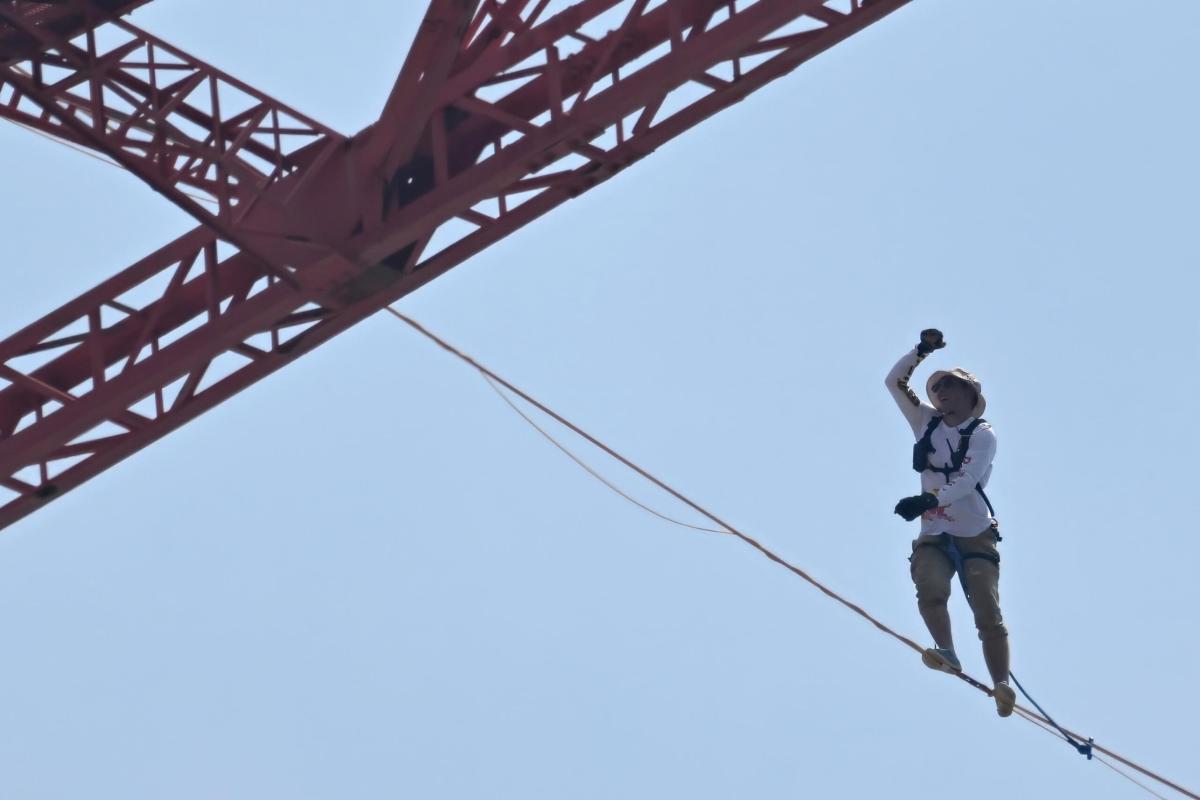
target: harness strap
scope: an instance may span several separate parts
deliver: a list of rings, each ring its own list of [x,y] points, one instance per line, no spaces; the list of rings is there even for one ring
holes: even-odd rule
[[[995,519],[995,512],[990,500],[981,485],[977,483],[975,489],[984,501],[988,509],[991,516]]]
[[[987,421],[982,418],[977,418],[964,429],[959,431],[960,435],[959,446],[952,452],[950,464],[940,467],[931,466],[928,462],[933,451],[932,438],[934,432],[944,418],[936,414],[930,421],[923,435],[914,446],[913,457],[913,469],[919,472],[930,471],[941,474],[948,484],[953,474],[961,470],[965,460],[971,436],[977,427]],[[991,516],[995,518],[995,511],[981,484],[977,483],[975,489],[984,501]]]
[[[959,549],[951,534],[939,534],[937,540],[922,542],[917,545],[919,547],[926,546],[935,548],[950,560],[959,578],[965,597],[970,601],[970,594],[967,587],[963,567],[963,562],[970,559],[979,559],[988,561],[999,567],[1000,561],[998,556],[987,553],[971,553],[963,554]]]

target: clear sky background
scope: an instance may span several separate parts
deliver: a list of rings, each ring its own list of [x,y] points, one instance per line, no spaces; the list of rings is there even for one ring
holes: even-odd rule
[[[925,641],[905,561],[915,528],[890,513],[897,498],[916,492],[908,431],[881,379],[926,325],[942,327],[949,343],[928,365],[963,365],[982,377],[1000,446],[990,490],[1004,530],[1002,596],[1018,676],[1061,721],[1193,788],[1200,785],[1196,730],[1200,545],[1196,525],[1197,267],[1200,5],[1162,0],[980,3],[918,0],[399,303],[401,308],[910,636]],[[6,800],[332,800],[336,798],[921,798],[930,796],[1139,798],[1140,790],[1017,718],[999,720],[989,699],[921,666],[916,656],[737,541],[667,526],[612,495],[532,432],[471,372],[387,316],[375,317],[5,532],[0,542],[0,797]],[[14,127],[0,126],[1,333],[5,336],[193,226],[187,217],[128,175]],[[135,22],[348,134],[366,125],[381,108],[425,4],[365,0],[349,11],[321,2],[158,3],[135,13]],[[985,675],[966,606],[956,590],[951,607],[966,669]],[[667,513],[697,518],[593,454],[615,481]]]

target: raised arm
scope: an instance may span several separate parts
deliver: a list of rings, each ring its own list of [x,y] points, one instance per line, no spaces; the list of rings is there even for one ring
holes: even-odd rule
[[[942,333],[935,329],[927,329],[921,332],[920,340],[917,346],[900,358],[887,375],[885,383],[890,393],[916,435],[936,411],[931,405],[922,402],[909,385],[909,380],[916,368],[930,352],[945,346]]]

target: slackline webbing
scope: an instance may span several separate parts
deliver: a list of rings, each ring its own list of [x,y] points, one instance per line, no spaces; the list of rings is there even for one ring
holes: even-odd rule
[[[431,332],[410,318],[388,305],[385,310],[444,350],[475,369],[492,383],[504,388],[634,472],[719,526],[725,532],[737,538],[810,584],[827,596],[865,619],[877,629],[918,653],[925,652],[919,644],[889,627],[858,606],[827,587],[807,573],[679,492],[587,432]],[[1200,800],[1200,795],[1127,758],[1043,717],[1043,716],[1017,703],[1014,709],[1021,718],[1047,730],[1058,730],[1077,739],[1091,742],[1093,749],[1192,800]],[[989,696],[994,696],[991,688],[964,672],[949,673]],[[1152,794],[1153,791],[1102,759],[1096,759]],[[547,433],[539,428],[542,433],[593,475],[599,476],[558,443]],[[672,523],[692,527],[654,511],[634,500],[636,505]],[[628,499],[632,500],[605,479],[604,483]]]

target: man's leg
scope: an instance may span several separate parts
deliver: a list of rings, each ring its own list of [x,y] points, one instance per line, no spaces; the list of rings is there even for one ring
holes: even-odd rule
[[[999,556],[993,534],[990,530],[978,536],[960,540],[959,548],[964,557],[963,563],[964,579],[970,595],[971,605],[986,664],[996,690],[997,708],[1003,717],[1011,713],[1013,698],[1012,690],[1008,686],[1010,660],[1008,634],[999,605]],[[985,555],[990,558],[964,558],[969,554]]]
[[[970,601],[979,638],[983,645],[983,652],[989,672],[994,682],[1007,681],[1009,676],[1009,659],[1008,636],[1000,608],[998,586],[999,576],[998,553],[991,530],[978,536],[960,539],[958,545],[963,557],[964,580],[970,595]],[[967,557],[974,555],[987,557]]]
[[[997,587],[998,581],[998,566],[982,559],[968,559],[964,564],[967,585],[971,594],[971,603],[979,638],[982,644],[983,653],[988,670],[993,682],[1007,682],[1009,675],[1009,650],[1007,630],[1000,611]]]
[[[954,646],[950,619],[947,606],[954,569],[949,557],[934,544],[920,544],[914,546],[910,562],[910,573],[916,589],[919,611],[937,647],[953,651]]]

